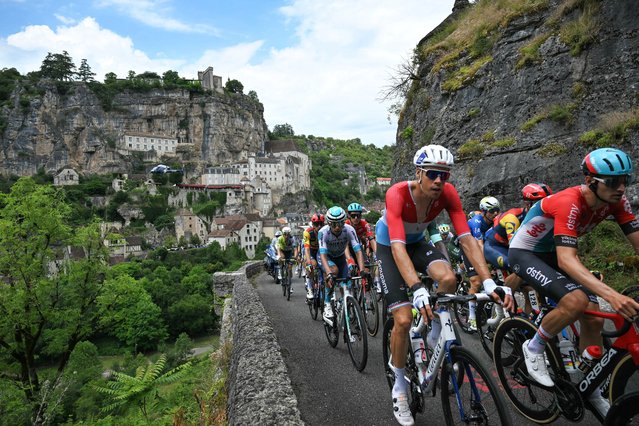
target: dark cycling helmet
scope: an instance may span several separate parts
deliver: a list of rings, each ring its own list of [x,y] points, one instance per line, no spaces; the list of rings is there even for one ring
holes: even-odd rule
[[[608,176],[616,176],[627,175],[629,182],[632,176],[633,168],[631,159],[626,153],[618,149],[612,148],[601,148],[588,153],[582,162],[582,171],[587,176],[595,175]]]
[[[335,223],[344,222],[346,217],[346,213],[341,207],[337,206],[333,206],[327,211],[326,216],[326,221],[329,223]]]
[[[356,212],[361,213],[363,210],[362,206],[360,204],[356,203],[351,203],[348,207],[347,209],[349,213],[352,212]]]
[[[553,193],[550,187],[543,183],[530,183],[525,186],[522,190],[522,195],[524,200],[529,201],[534,201],[539,200]]]

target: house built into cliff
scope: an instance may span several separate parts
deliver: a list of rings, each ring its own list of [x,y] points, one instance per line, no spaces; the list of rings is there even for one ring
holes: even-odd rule
[[[58,186],[77,185],[79,184],[79,177],[78,173],[74,170],[69,168],[65,168],[58,174],[54,176],[54,186]]]

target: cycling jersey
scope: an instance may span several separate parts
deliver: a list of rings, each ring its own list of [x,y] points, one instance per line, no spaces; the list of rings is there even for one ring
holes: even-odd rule
[[[352,226],[345,224],[340,234],[336,236],[330,229],[329,225],[325,225],[320,229],[318,234],[320,254],[324,254],[333,257],[338,257],[344,255],[347,245],[350,244],[354,252],[360,251],[361,249],[355,230]]]
[[[285,238],[285,235],[283,235],[278,238],[278,248],[284,252],[292,252],[295,246],[295,240],[291,235],[289,238]]]
[[[533,205],[511,242],[509,247],[537,252],[550,252],[555,251],[557,245],[564,246],[577,247],[577,238],[589,232],[598,224],[612,214],[626,235],[639,231],[639,223],[633,213],[628,198],[624,194],[620,201],[614,204],[606,204],[594,211],[587,205],[581,186],[575,186],[546,197]]]
[[[368,240],[375,237],[371,227],[366,220],[362,219],[359,220],[359,224],[354,225],[350,219],[346,219],[346,224],[353,226],[356,232],[357,237],[362,245],[366,244]]]
[[[526,215],[527,211],[523,208],[514,208],[502,213],[495,218],[493,222],[493,227],[484,233],[484,240],[495,242],[507,247],[510,241],[521,224]]]
[[[386,208],[376,227],[376,233],[377,243],[388,246],[393,242],[398,242],[406,244],[410,244],[418,242],[424,238],[423,233],[431,222],[437,217],[442,210],[446,209],[457,234],[461,237],[470,233],[469,229],[459,196],[454,186],[448,182],[444,184],[441,195],[437,200],[433,200],[431,207],[422,222],[417,222],[416,206],[411,193],[409,182],[405,181],[394,185],[386,192]]]
[[[319,249],[318,232],[314,227],[309,227],[304,231],[303,236],[303,248],[309,248],[313,251],[317,251]]]
[[[492,222],[487,222],[482,214],[477,214],[467,221],[468,226],[472,235],[478,240],[483,240],[485,232],[489,230],[492,226]]]

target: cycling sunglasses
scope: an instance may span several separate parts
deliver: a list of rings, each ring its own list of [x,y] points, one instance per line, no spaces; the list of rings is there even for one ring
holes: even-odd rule
[[[617,176],[608,176],[604,177],[592,176],[595,181],[602,183],[608,187],[613,189],[617,189],[622,184],[627,186],[630,182],[630,175],[619,175]]]
[[[496,214],[494,213],[499,213],[500,211],[500,209],[498,208],[494,208],[487,211],[489,213]]]
[[[334,228],[343,227],[345,223],[344,221],[338,221],[334,222],[329,222],[329,226],[332,228]]]
[[[321,226],[324,224],[321,222],[312,222],[312,225],[315,226]]]
[[[348,215],[352,218],[361,218],[361,213],[351,213]]]
[[[420,168],[421,171],[425,174],[427,178],[434,181],[435,180],[439,177],[442,181],[447,181],[450,177],[451,173],[447,171],[437,170],[426,169]]]

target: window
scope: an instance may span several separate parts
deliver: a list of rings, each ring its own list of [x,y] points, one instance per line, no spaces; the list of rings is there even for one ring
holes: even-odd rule
[[[129,144],[129,148],[132,148],[132,144],[130,142]]]

